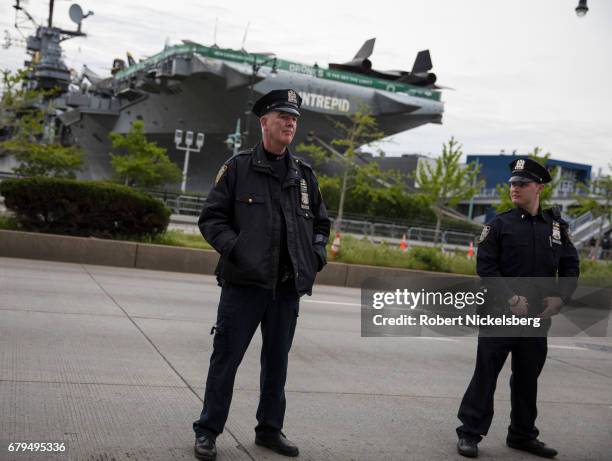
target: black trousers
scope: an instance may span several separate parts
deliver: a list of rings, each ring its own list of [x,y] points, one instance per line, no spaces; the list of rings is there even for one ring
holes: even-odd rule
[[[222,432],[228,416],[236,372],[258,326],[261,325],[262,338],[260,386],[260,398],[256,416],[258,423],[256,433],[275,432],[282,430],[286,405],[284,389],[287,374],[288,354],[292,343],[299,311],[299,297],[292,282],[277,288],[274,300],[272,291],[258,287],[227,284],[223,286],[218,310],[213,347],[205,390],[203,409],[199,419],[192,424],[197,437],[205,434],[215,436]]]
[[[534,426],[537,415],[537,381],[545,362],[547,353],[547,337],[526,337],[514,338],[479,336],[478,341],[476,365],[473,376],[459,408],[458,417],[463,424],[457,428],[458,437],[465,437],[480,441],[490,428],[494,412],[494,395],[498,376],[509,353],[512,353],[510,388],[511,388],[511,419],[507,437],[509,441],[520,442],[536,439],[540,431]]]

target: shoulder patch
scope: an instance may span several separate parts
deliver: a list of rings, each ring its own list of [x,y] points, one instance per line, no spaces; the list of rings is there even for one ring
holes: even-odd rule
[[[490,232],[491,226],[487,225],[484,225],[481,234],[479,238],[479,243],[481,243],[485,241]]]
[[[225,165],[222,165],[217,174],[215,180],[215,186],[216,186],[227,170],[228,168],[227,164],[223,164]]]

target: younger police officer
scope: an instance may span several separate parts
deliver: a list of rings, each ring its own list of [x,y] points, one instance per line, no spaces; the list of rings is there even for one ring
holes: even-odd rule
[[[488,431],[493,418],[493,399],[497,378],[509,353],[512,353],[511,402],[512,409],[506,442],[509,447],[526,451],[539,456],[553,458],[558,452],[536,439],[540,431],[535,427],[538,377],[545,363],[547,352],[546,332],[552,315],[559,313],[562,304],[571,298],[579,272],[579,260],[575,249],[569,238],[567,225],[556,210],[541,210],[539,198],[545,183],[552,181],[550,175],[544,167],[530,159],[519,159],[511,162],[510,193],[516,209],[497,215],[483,230],[477,252],[477,274],[486,282],[489,276],[503,302],[501,307],[507,314],[538,316],[544,321],[543,333],[536,337],[498,337],[504,335],[487,335],[482,329],[479,336],[475,372],[461,403],[458,416],[463,424],[457,429],[459,440],[457,447],[459,454],[475,458],[478,454],[477,444]],[[558,274],[559,282],[554,281]]]
[[[255,443],[287,456],[298,456],[298,448],[281,433],[285,411],[285,386],[289,352],[294,334],[299,308],[299,296],[311,293],[316,273],[326,264],[326,245],[330,229],[330,224],[314,173],[308,165],[293,156],[288,147],[296,133],[301,97],[293,89],[270,91],[253,105],[253,113],[259,117],[263,141],[253,148],[234,155],[221,168],[199,218],[199,227],[204,237],[221,255],[216,273],[222,287],[209,370],[204,397],[204,405],[200,417],[193,425],[196,436],[195,456],[203,460],[214,460],[216,456],[215,439],[223,430],[228,415],[236,371],[257,328],[261,324],[262,338],[260,390]]]

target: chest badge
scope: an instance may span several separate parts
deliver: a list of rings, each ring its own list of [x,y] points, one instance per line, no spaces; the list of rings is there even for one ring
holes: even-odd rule
[[[309,200],[308,187],[305,179],[301,179],[300,182],[301,207],[303,209],[310,209],[309,204]]]
[[[553,221],[552,226],[552,242],[556,244],[561,244],[561,235],[560,226],[559,222],[555,221]]]

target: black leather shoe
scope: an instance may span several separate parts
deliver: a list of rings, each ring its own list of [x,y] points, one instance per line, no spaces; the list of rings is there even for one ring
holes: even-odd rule
[[[203,461],[215,461],[217,453],[216,446],[216,441],[214,437],[206,435],[202,435],[204,436],[196,437],[194,449],[194,453],[196,458]]]
[[[525,442],[513,442],[507,439],[507,446],[516,449],[526,451],[537,456],[548,458],[553,458],[558,454],[557,450],[546,446],[546,444],[536,439]]]
[[[471,439],[465,438],[460,438],[457,443],[457,450],[459,454],[466,457],[475,458],[478,456],[478,449],[477,442]]]
[[[282,432],[267,434],[257,434],[255,438],[255,444],[261,446],[268,448],[282,455],[290,457],[296,457],[299,455],[299,451],[298,447],[288,440]]]

